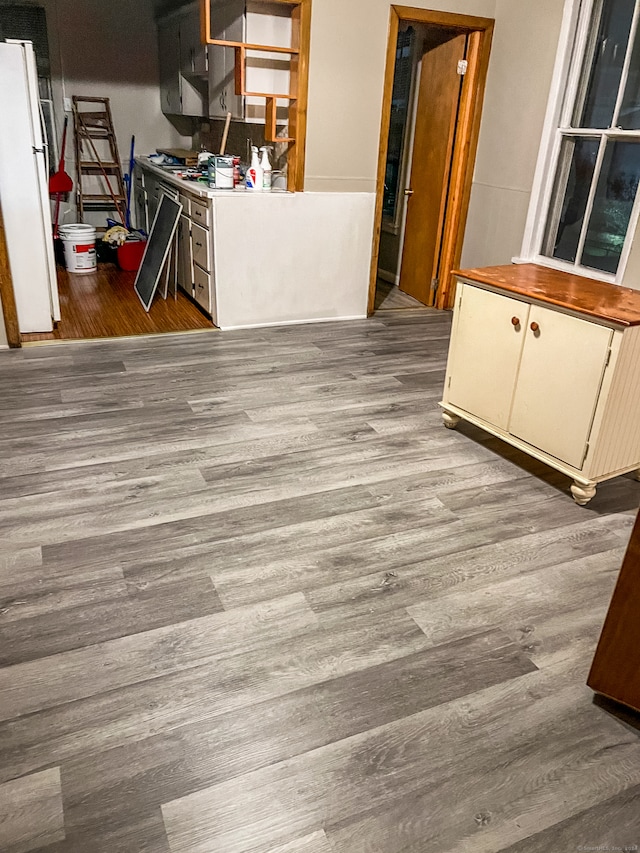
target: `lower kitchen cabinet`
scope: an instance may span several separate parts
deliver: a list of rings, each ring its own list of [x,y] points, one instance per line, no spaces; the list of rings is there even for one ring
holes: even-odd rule
[[[187,215],[181,215],[177,233],[178,249],[177,282],[179,287],[191,296],[193,295],[193,260],[191,236],[191,221]]]
[[[177,277],[179,287],[195,300],[212,318],[215,324],[217,320],[213,268],[213,239],[208,227],[203,227],[200,222],[211,222],[209,206],[196,196],[190,197],[181,192],[180,199],[183,209],[178,228],[178,254]]]
[[[574,478],[571,490],[576,502],[584,506],[595,494],[597,483],[620,474],[640,469],[640,309],[640,294],[636,294],[637,318],[633,312],[597,316],[598,308],[610,288],[609,298],[616,298],[616,285],[593,282],[601,299],[585,310],[584,300],[576,300],[576,306],[554,304],[552,285],[545,292],[538,287],[500,289],[498,274],[495,283],[480,270],[460,274],[442,407],[445,425],[453,429],[462,418],[474,423]],[[518,266],[508,272],[516,278]],[[481,281],[472,279],[476,271]]]
[[[210,274],[201,269],[196,263],[193,268],[194,280],[194,298],[208,313],[212,313],[211,308],[212,280]]]
[[[640,611],[640,512],[636,520],[590,671],[587,684],[595,691],[640,713],[640,621],[637,616]]]
[[[210,268],[210,255],[211,255],[209,234],[208,230],[193,222],[192,225],[192,243],[193,259],[195,263],[208,272]]]

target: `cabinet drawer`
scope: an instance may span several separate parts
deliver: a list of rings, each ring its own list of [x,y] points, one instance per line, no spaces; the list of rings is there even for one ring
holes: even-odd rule
[[[179,203],[183,206],[182,214],[189,217],[191,216],[191,201],[189,197],[181,193],[179,195]]]
[[[195,287],[194,292],[194,296],[197,302],[209,313],[211,313],[211,293],[213,288],[212,276],[203,270],[198,266],[194,264],[194,281]]]
[[[204,271],[210,271],[209,232],[194,222],[192,228],[192,236],[193,256],[194,262],[198,264]]]
[[[194,222],[198,223],[202,226],[208,228],[210,224],[209,206],[193,199],[191,202],[191,216]]]

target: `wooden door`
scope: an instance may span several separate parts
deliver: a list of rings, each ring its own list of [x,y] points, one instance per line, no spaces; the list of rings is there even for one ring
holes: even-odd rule
[[[437,276],[445,216],[462,78],[458,73],[458,62],[465,57],[466,36],[460,35],[426,52],[422,60],[416,116],[410,183],[399,288],[425,304],[433,304],[434,292],[431,284]]]
[[[456,314],[450,350],[444,400],[506,431],[513,396],[519,360],[530,306],[524,302],[468,285],[463,285],[456,296]]]
[[[613,333],[609,328],[539,306],[532,306],[529,319],[509,428],[511,434],[578,469],[582,466]]]
[[[593,690],[630,707],[640,712],[640,620],[638,616],[640,609],[640,512],[635,524],[591,668],[587,683]]]

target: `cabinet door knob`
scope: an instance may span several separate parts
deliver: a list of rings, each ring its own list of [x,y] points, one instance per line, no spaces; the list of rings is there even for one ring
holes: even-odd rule
[[[512,325],[515,327],[516,327],[520,325],[520,320],[517,316],[513,316],[511,320]]]
[[[540,328],[538,323],[537,322],[533,322],[530,324],[530,328],[534,333],[539,331]]]

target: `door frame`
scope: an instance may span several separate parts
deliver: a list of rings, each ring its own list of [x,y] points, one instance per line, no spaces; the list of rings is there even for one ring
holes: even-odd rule
[[[22,346],[14,291],[8,253],[8,249],[2,215],[2,209],[0,204],[0,301],[2,305],[2,315],[6,332],[7,341],[9,348],[18,348]]]
[[[400,22],[417,23],[449,29],[456,29],[469,36],[468,65],[462,87],[450,176],[449,197],[443,231],[441,258],[442,272],[434,306],[441,309],[451,308],[455,296],[451,274],[459,265],[469,204],[491,45],[495,21],[489,18],[442,12],[391,4],[386,60],[379,149],[374,227],[368,300],[368,316],[374,312],[381,233],[383,201],[397,42]]]

